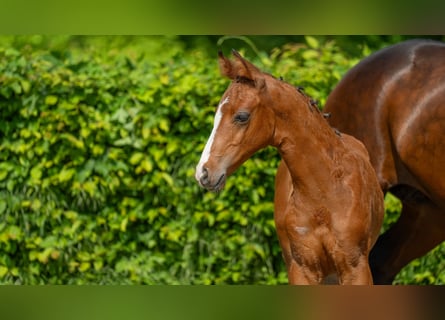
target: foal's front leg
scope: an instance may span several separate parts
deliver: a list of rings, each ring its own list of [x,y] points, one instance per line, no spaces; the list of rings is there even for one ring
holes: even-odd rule
[[[299,265],[295,260],[292,260],[288,268],[288,274],[289,284],[294,285],[315,285],[320,284],[322,277],[319,272],[315,272],[307,267]]]
[[[310,234],[301,235],[294,232],[292,233],[288,232],[290,252],[291,253],[288,265],[288,278],[290,284],[307,285],[312,285],[321,284],[326,275],[323,268],[326,267],[326,259],[324,256],[324,252],[322,244],[314,235]]]
[[[339,280],[340,284],[345,285],[373,285],[373,281],[371,272],[368,261],[368,257],[366,255],[362,255],[357,259],[359,260],[350,258],[342,259],[342,265],[337,266],[339,276]]]

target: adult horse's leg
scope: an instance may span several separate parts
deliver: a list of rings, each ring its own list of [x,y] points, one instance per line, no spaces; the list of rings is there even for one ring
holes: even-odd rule
[[[370,254],[370,263],[374,281],[375,284],[391,284],[395,277],[405,265],[414,259],[424,255],[440,243],[445,240],[445,215],[439,208],[429,201],[425,201],[420,203],[406,202],[402,202],[403,206],[400,218],[387,232],[380,236]]]

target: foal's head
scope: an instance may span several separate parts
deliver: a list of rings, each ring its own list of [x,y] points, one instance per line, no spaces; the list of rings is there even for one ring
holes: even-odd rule
[[[197,167],[195,176],[200,185],[212,191],[219,191],[224,187],[226,178],[258,150],[273,143],[275,123],[275,115],[271,105],[272,100],[267,88],[268,82],[272,77],[263,73],[251,63],[241,57],[237,52],[233,51],[235,60],[231,61],[219,53],[219,63],[221,74],[227,77],[232,81],[222,98],[216,111],[214,126]]]

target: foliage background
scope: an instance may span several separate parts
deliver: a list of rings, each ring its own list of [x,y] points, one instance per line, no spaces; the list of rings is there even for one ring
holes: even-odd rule
[[[227,54],[233,46],[263,69],[296,85],[304,86],[307,93],[323,105],[327,96],[345,72],[363,57],[384,46],[410,37],[404,36],[271,36],[233,37],[207,36],[112,36],[36,36],[1,36],[0,42],[0,282],[4,284],[282,284],[288,282],[273,224],[273,182],[279,158],[275,150],[269,148],[259,152],[228,179],[225,191],[217,194],[202,191],[194,180],[194,169],[212,126],[214,110],[229,81],[219,76],[216,57],[219,46]],[[395,284],[443,284],[445,280],[445,245],[440,245],[425,257],[415,260],[400,273]],[[384,228],[394,222],[400,210],[400,204],[392,195],[386,197],[387,213]]]

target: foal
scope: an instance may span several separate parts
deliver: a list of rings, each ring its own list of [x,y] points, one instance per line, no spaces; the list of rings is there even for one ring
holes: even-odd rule
[[[277,173],[275,191],[275,224],[291,284],[320,284],[332,279],[341,284],[373,284],[368,261],[368,255],[379,234],[384,212],[383,196],[366,150],[359,141],[350,136],[336,132],[330,127],[319,110],[313,105],[311,100],[292,86],[265,73],[233,51],[235,60],[231,61],[219,53],[219,64],[221,73],[232,81],[222,98],[216,112],[213,129],[196,169],[196,178],[201,186],[211,191],[219,191],[224,187],[226,178],[258,150],[270,145],[277,148],[283,160]]]

